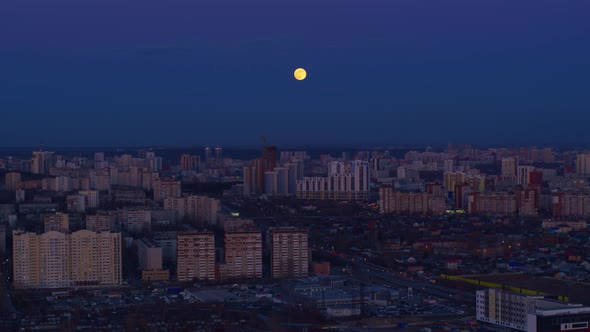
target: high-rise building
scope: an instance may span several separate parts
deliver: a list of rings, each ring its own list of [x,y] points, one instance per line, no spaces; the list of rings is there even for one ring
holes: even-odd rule
[[[67,211],[70,212],[82,213],[85,212],[86,208],[86,201],[84,196],[80,195],[70,195],[66,197],[66,201]]]
[[[176,265],[177,261],[177,231],[164,231],[160,232],[154,232],[154,241],[162,248],[163,262],[165,264],[172,265]]]
[[[24,202],[26,197],[26,193],[24,189],[17,189],[15,193],[15,198],[17,203],[19,203]]]
[[[52,165],[53,157],[54,152],[42,151],[34,151],[32,157],[31,172],[35,174],[46,174],[49,169]]]
[[[105,161],[105,157],[103,152],[96,152],[94,155],[94,162],[101,162]]]
[[[278,193],[278,172],[274,171],[266,171],[264,174],[264,184],[265,188],[264,193],[268,195],[277,195]]]
[[[139,233],[151,230],[151,210],[133,210],[127,212],[127,219],[123,223],[123,228],[128,231],[132,233]]]
[[[468,210],[469,214],[489,214],[510,215],[514,215],[519,211],[515,194],[505,193],[472,193],[468,195]]]
[[[369,162],[357,160],[347,163],[339,161],[333,161],[328,164],[328,178],[312,177],[307,177],[297,181],[297,189],[296,194],[298,199],[325,199],[348,200],[363,200],[368,199],[370,185]]]
[[[176,265],[177,234],[175,231],[167,231],[163,232],[154,232],[154,240],[162,250],[162,260],[164,264],[172,265]]]
[[[180,163],[180,167],[182,171],[189,171],[196,172],[198,169],[200,161],[200,157],[195,155],[183,154],[181,157]]]
[[[226,276],[231,279],[244,278],[262,278],[262,236],[260,230],[255,226],[251,224],[243,224],[233,227],[226,227],[224,236],[225,242],[225,256]]]
[[[275,146],[267,146],[264,144],[262,152],[262,157],[255,160],[251,166],[255,174],[254,178],[255,182],[255,193],[266,193],[265,179],[266,181],[265,173],[268,171],[273,171],[276,166],[277,150]]]
[[[576,173],[580,175],[584,175],[585,176],[590,175],[590,154],[578,154],[576,157]]]
[[[506,158],[502,159],[502,176],[508,177],[508,176],[512,177],[516,177],[518,163],[517,158],[513,157],[509,158]]]
[[[43,216],[44,222],[44,232],[55,231],[63,233],[69,233],[69,215],[62,213],[55,213],[53,214],[47,214]]]
[[[178,281],[191,281],[196,280],[213,281],[215,278],[215,255],[214,232],[179,232],[177,236],[177,277]]]
[[[121,238],[120,233],[109,233],[105,232],[97,233],[86,230],[81,230],[70,234],[66,234],[54,231],[50,231],[43,234],[27,233],[20,231],[13,231],[13,254],[14,288],[44,288],[118,286],[122,284],[121,261]]]
[[[206,148],[205,146],[204,153],[205,163],[206,163],[208,167],[209,165],[212,161],[212,154],[211,149],[208,145]]]
[[[288,163],[283,166],[286,167],[288,171],[288,186],[287,191],[289,195],[294,195],[296,194],[297,186],[297,180],[302,180],[303,176],[302,175],[300,179],[299,177],[299,164],[294,162],[292,163]]]
[[[10,172],[5,174],[5,190],[8,191],[15,191],[20,188],[21,184],[21,174],[19,173],[14,172]]]
[[[178,221],[184,218],[187,218],[195,224],[199,225],[208,224],[212,225],[216,223],[218,214],[221,208],[220,201],[217,199],[204,196],[193,195],[180,198],[166,198],[164,201],[164,210],[175,210]]]
[[[90,190],[86,190],[84,191],[79,191],[79,195],[83,196],[84,198],[85,203],[85,207],[90,209],[94,209],[99,207],[100,200],[99,199],[99,193],[98,191]]]
[[[379,195],[380,193],[379,203],[380,213],[384,214],[391,213],[420,214],[441,215],[445,213],[445,198],[441,196],[437,196],[433,194],[427,193],[403,192],[395,192],[391,186],[384,186],[380,188]]]
[[[158,202],[162,201],[165,199],[170,197],[175,198],[181,197],[181,182],[173,180],[165,179],[156,179],[154,182],[154,200]]]
[[[86,215],[86,229],[95,232],[108,232],[114,230],[115,216],[113,215],[103,213],[103,214],[90,215]]]
[[[524,187],[528,186],[530,177],[530,173],[534,172],[535,168],[532,166],[519,165],[517,168],[517,178],[518,184]]]
[[[243,168],[244,190],[243,195],[248,196],[254,193],[257,193],[257,186],[256,188],[257,182],[256,178],[257,174],[256,168],[254,165],[246,166]]]
[[[70,234],[70,253],[71,277],[72,286],[76,287],[89,286],[118,286],[122,284],[122,271],[121,248],[122,242],[121,233],[116,233],[102,232],[98,233],[86,230],[81,230]]]
[[[308,276],[309,253],[308,244],[308,235],[306,230],[290,228],[269,228],[269,237],[271,253],[271,274],[273,278],[299,278]]]
[[[217,162],[219,163],[222,159],[222,147],[218,146],[215,149],[215,157]]]
[[[2,223],[0,223],[0,259],[2,259],[5,257],[6,251],[6,224]]]
[[[138,258],[139,268],[142,270],[162,270],[163,262],[162,248],[158,246],[155,242],[147,238],[143,238],[137,241]]]
[[[552,213],[555,218],[586,218],[590,217],[590,195],[586,193],[570,192],[560,192],[552,194]]]

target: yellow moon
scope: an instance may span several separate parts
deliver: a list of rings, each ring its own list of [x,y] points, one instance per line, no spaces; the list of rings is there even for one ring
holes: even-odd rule
[[[302,68],[298,68],[294,71],[294,75],[295,79],[300,81],[305,79],[307,75],[306,72],[306,70]]]

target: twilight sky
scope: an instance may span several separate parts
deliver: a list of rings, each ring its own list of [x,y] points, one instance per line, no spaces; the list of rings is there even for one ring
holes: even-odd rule
[[[258,145],[263,133],[272,144],[315,144],[496,143],[501,144],[590,143],[590,1],[581,0],[154,0],[1,0],[0,5],[0,146],[165,145]],[[307,68],[308,78],[301,82],[293,80],[292,71],[299,66]]]

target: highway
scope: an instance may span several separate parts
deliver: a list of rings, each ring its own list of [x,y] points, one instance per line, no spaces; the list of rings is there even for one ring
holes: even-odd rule
[[[368,278],[377,279],[386,284],[400,288],[412,288],[414,292],[426,294],[435,297],[468,304],[472,307],[475,303],[475,293],[454,289],[433,284],[425,280],[410,279],[399,276],[397,272],[370,263],[361,258],[354,258],[349,255],[340,254],[336,257],[344,264],[353,267],[353,273],[358,277],[367,279]],[[334,256],[332,252],[327,247],[317,246],[312,246],[313,250],[321,252],[324,254]]]

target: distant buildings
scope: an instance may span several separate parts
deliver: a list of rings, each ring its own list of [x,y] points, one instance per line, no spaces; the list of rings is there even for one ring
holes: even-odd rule
[[[370,183],[369,164],[367,161],[356,160],[348,163],[337,161],[330,162],[328,165],[328,177],[307,177],[297,181],[297,192],[296,197],[299,199],[316,199],[321,200],[325,199],[344,200],[367,200],[369,196]]]
[[[42,151],[34,151],[32,157],[31,172],[35,174],[46,174],[52,165],[53,157],[54,152]]]
[[[44,215],[44,232],[55,231],[63,233],[69,233],[69,218],[68,214],[60,213],[53,214],[48,214]]]
[[[381,214],[394,213],[420,214],[441,215],[445,213],[445,198],[443,197],[428,193],[409,193],[395,192],[391,186],[384,186],[380,188],[379,194],[379,206]]]
[[[13,172],[9,172],[5,174],[5,190],[8,191],[15,191],[20,188],[21,184],[21,174],[19,173]]]
[[[181,171],[189,171],[196,172],[199,168],[200,161],[200,157],[195,155],[183,154],[182,156],[181,154],[180,167]]]
[[[552,194],[552,213],[554,218],[583,218],[590,217],[590,193],[586,192],[558,192]]]
[[[513,157],[509,157],[511,158],[506,158],[502,159],[501,170],[501,175],[505,177],[516,177],[518,162],[517,158]]]
[[[115,216],[110,214],[106,214],[102,214],[90,215],[86,215],[86,229],[95,232],[105,232],[114,231]]]
[[[218,214],[221,209],[220,200],[204,196],[193,195],[180,198],[175,198],[171,197],[164,199],[164,209],[176,211],[177,220],[181,220],[187,218],[196,225],[212,225],[216,224]]]
[[[576,173],[583,176],[587,176],[590,175],[590,154],[578,154],[576,157]]]
[[[156,179],[153,184],[154,194],[154,200],[158,202],[165,200],[167,198],[177,198],[181,197],[181,182],[179,181],[172,180]]]
[[[308,272],[309,259],[308,236],[307,231],[293,228],[270,228],[268,234],[271,252],[271,276],[274,278],[293,278],[308,277]]]
[[[18,231],[13,231],[13,252],[14,288],[44,288],[118,286],[122,284],[121,238],[120,233],[96,232],[81,230],[70,234],[52,231],[41,234],[29,233]]]
[[[488,214],[511,215],[516,215],[518,211],[518,207],[516,198],[514,194],[506,193],[471,193],[468,197],[468,214]]]

